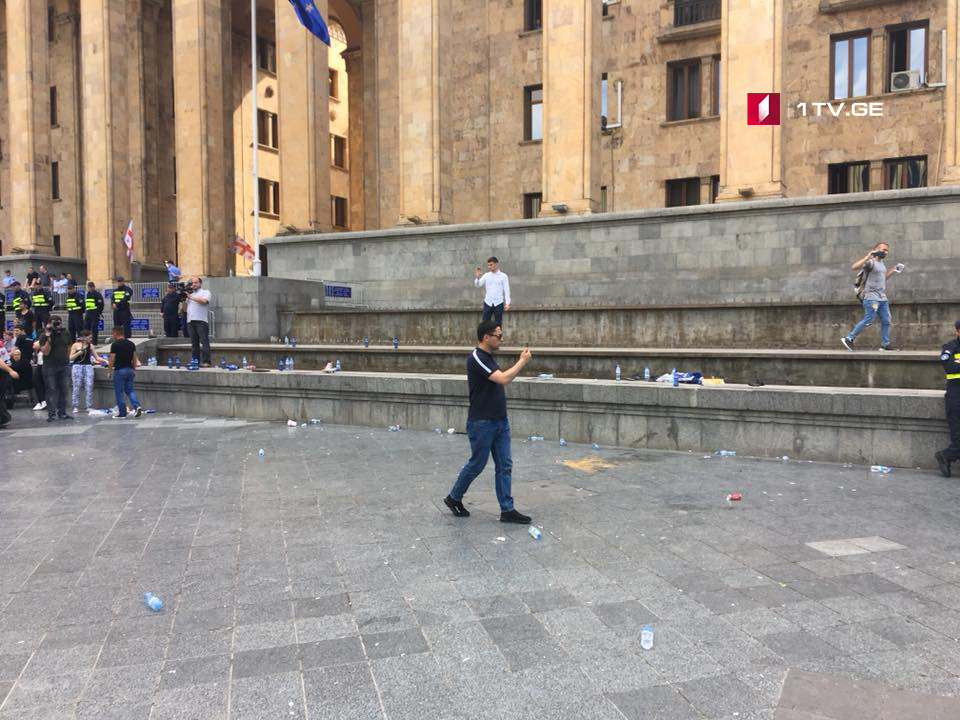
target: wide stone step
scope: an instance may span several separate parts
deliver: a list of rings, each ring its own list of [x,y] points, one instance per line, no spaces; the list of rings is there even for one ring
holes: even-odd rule
[[[625,381],[650,369],[652,379],[673,369],[701,372],[706,377],[719,377],[729,383],[798,386],[869,388],[943,389],[944,377],[936,351],[860,351],[688,348],[615,348],[533,347],[534,358],[524,370],[525,377],[548,373],[559,377],[589,379],[613,379],[617,363]],[[280,344],[214,342],[211,347],[215,365],[222,357],[229,363],[238,364],[245,355],[248,362],[260,368],[276,368],[280,359],[292,355],[297,370],[314,371],[339,360],[345,370],[401,373],[422,372],[463,375],[471,345],[400,345],[397,351],[390,345],[298,344],[296,348]],[[158,351],[159,364],[166,364],[168,358],[180,355],[182,364],[190,360],[190,343],[163,340]],[[514,362],[520,350],[518,346],[505,346],[497,357],[505,368]]]

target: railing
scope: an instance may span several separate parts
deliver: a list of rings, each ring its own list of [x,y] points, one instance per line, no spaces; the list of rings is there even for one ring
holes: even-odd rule
[[[330,281],[322,281],[324,293],[323,305],[328,307],[332,306],[349,307],[365,307],[365,297],[364,288],[361,284],[354,283]]]
[[[674,26],[677,27],[695,24],[720,19],[721,15],[721,0],[674,0]]]

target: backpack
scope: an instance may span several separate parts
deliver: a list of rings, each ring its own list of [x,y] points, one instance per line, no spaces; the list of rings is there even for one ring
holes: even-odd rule
[[[853,287],[857,300],[862,303],[865,291],[866,281],[870,270],[872,270],[872,263],[869,263],[870,268],[866,262],[858,272],[855,278]]]

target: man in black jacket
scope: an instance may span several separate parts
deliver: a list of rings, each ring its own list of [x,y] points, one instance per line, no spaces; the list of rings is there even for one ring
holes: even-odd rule
[[[65,306],[68,313],[68,331],[71,344],[75,342],[80,333],[83,329],[84,303],[84,295],[78,291],[76,285],[68,285]]]
[[[960,459],[960,319],[955,324],[955,338],[943,346],[940,360],[945,372],[946,383],[945,404],[946,415],[949,426],[951,442],[949,446],[935,455],[940,470],[944,477],[951,477],[951,463]]]
[[[84,329],[92,331],[92,341],[94,345],[98,344],[99,325],[104,309],[104,299],[102,294],[97,290],[94,282],[90,280],[87,284],[87,290],[84,301]]]
[[[164,331],[165,337],[174,338],[178,337],[179,321],[179,308],[181,300],[181,296],[178,290],[176,283],[169,283],[167,293],[163,298],[161,302],[161,310],[163,319]]]

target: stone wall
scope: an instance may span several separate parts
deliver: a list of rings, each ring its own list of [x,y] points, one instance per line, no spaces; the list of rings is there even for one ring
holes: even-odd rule
[[[264,340],[280,334],[279,312],[292,307],[305,308],[320,308],[323,300],[323,287],[320,283],[288,280],[264,277],[217,277],[205,279],[205,286],[212,294],[211,308],[215,312],[217,339],[255,339]]]
[[[483,294],[473,286],[473,270],[491,254],[499,256],[504,271],[509,274],[515,307],[799,303],[851,302],[853,275],[849,265],[880,239],[891,243],[891,262],[905,262],[908,271],[889,280],[890,295],[894,302],[958,300],[957,274],[960,269],[960,237],[950,230],[960,221],[960,188],[941,188],[771,200],[578,217],[267,239],[272,277],[363,283],[368,304],[390,308],[479,307]]]

